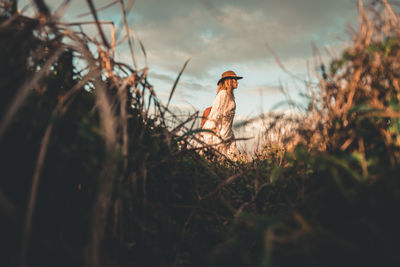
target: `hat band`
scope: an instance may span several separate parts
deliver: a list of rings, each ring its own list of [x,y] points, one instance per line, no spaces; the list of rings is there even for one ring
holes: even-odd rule
[[[244,77],[236,76],[229,76],[225,77],[222,77],[217,83],[217,85],[226,79],[233,79],[238,80],[243,78]]]

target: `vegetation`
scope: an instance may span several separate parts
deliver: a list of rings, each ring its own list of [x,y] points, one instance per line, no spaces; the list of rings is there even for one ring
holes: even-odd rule
[[[398,266],[400,262],[399,248],[400,202],[400,118],[399,114],[400,88],[400,21],[386,0],[372,2],[365,9],[359,1],[360,18],[359,29],[353,37],[354,43],[327,67],[321,63],[319,84],[309,87],[312,98],[305,118],[293,120],[299,125],[294,136],[288,136],[279,144],[269,144],[250,160],[221,160],[211,148],[201,157],[191,145],[198,132],[192,127],[197,113],[181,122],[158,100],[146,77],[147,69],[134,69],[113,59],[115,40],[110,45],[101,29],[102,21],[96,21],[102,41],[92,40],[81,31],[73,30],[73,25],[60,24],[41,1],[35,1],[39,11],[38,18],[28,18],[16,13],[16,0],[3,5],[0,17],[0,102],[0,262],[2,266],[336,266]],[[167,120],[173,119],[176,127],[167,127]]]

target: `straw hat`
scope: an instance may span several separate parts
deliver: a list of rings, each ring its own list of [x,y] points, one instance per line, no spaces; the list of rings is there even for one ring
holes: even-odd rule
[[[220,82],[221,83],[224,80],[229,78],[238,80],[243,78],[244,77],[237,76],[236,73],[230,70],[225,72],[221,75],[221,77],[217,83],[218,86]]]

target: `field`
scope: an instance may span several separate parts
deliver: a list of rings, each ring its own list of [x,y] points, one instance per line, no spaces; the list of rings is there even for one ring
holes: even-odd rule
[[[400,82],[400,19],[386,0],[364,4],[359,0],[359,25],[352,37],[353,42],[338,59],[331,59],[330,65],[316,64],[318,83],[308,87],[310,102],[303,116],[273,118],[278,126],[285,120],[294,128],[277,140],[268,138],[269,131],[256,154],[242,154],[236,162],[226,159],[211,147],[205,147],[202,154],[192,145],[199,131],[194,126],[200,115],[195,113],[181,120],[156,98],[156,91],[147,77],[148,68],[139,69],[114,60],[115,39],[109,40],[102,34],[101,21],[95,21],[101,39],[95,40],[70,25],[60,24],[41,1],[34,1],[40,12],[36,19],[17,14],[16,0],[5,2],[0,10],[0,266],[302,266],[400,266]],[[179,82],[179,77],[184,71],[184,65],[173,87]]]

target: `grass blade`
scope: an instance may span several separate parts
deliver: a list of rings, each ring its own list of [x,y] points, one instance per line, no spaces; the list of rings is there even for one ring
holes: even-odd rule
[[[166,107],[168,108],[170,102],[175,91],[177,85],[182,74],[185,69],[191,58],[187,59],[179,73],[175,81],[171,90],[171,91]]]
[[[110,48],[110,46],[101,27],[100,23],[98,23],[99,20],[93,3],[92,0],[87,0],[87,2],[91,11],[96,22],[97,27],[102,40],[104,45],[108,48]]]
[[[9,124],[19,109],[22,105],[24,101],[29,94],[30,90],[40,81],[40,79],[46,75],[55,61],[56,61],[63,51],[64,50],[61,46],[49,59],[44,65],[42,69],[35,75],[30,79],[29,79],[21,86],[16,95],[9,108],[2,119],[0,123],[0,139],[1,139],[7,128]]]

